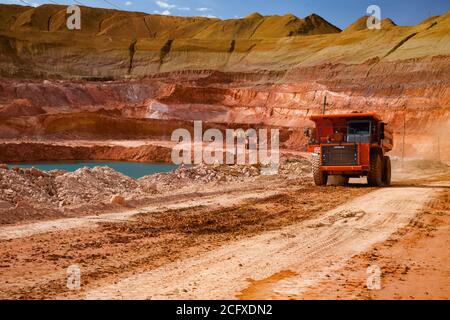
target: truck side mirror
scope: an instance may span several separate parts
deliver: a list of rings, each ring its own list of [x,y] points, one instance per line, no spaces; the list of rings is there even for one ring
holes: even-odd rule
[[[381,140],[385,139],[385,127],[386,125],[383,121],[380,125],[380,138]]]

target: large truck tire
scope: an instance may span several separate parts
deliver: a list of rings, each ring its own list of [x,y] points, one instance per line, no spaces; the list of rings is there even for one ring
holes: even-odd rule
[[[328,182],[328,175],[324,172],[320,170],[321,166],[320,156],[314,155],[312,158],[312,168],[314,180],[316,186],[326,186]]]
[[[391,162],[390,157],[386,156],[383,159],[383,174],[382,181],[385,186],[390,186],[391,184],[391,171],[392,173]]]
[[[379,187],[383,185],[383,161],[381,155],[378,153],[371,153],[370,166],[370,170],[368,174],[368,182],[369,186],[375,187]]]

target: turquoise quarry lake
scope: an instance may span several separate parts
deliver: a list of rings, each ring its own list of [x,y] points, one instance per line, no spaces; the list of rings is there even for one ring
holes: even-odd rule
[[[109,167],[127,176],[137,179],[149,175],[160,173],[165,173],[177,169],[178,165],[166,164],[136,163],[132,162],[122,162],[100,161],[85,161],[75,162],[71,161],[69,162],[49,162],[27,163],[10,163],[9,167],[29,168],[33,167],[43,171],[60,170],[64,170],[72,172],[85,167],[91,168],[98,167]]]

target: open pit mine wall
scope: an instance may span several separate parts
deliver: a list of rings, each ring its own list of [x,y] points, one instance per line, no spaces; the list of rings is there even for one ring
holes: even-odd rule
[[[142,35],[137,27],[130,31],[123,19],[103,17],[101,25],[89,24],[80,33],[63,31],[58,9],[42,12],[47,22],[41,26],[36,12],[21,13],[7,25],[0,26],[0,73],[4,79],[0,81],[0,117],[6,120],[0,124],[0,136],[11,138],[20,135],[24,131],[37,135],[63,134],[68,138],[82,131],[85,135],[101,129],[105,119],[122,122],[150,119],[165,121],[178,120],[182,121],[203,120],[209,122],[276,126],[289,130],[291,136],[284,145],[304,149],[303,129],[311,124],[307,117],[321,111],[324,95],[328,101],[327,112],[378,111],[395,130],[396,145],[393,155],[403,154],[403,133],[406,132],[405,155],[447,160],[450,150],[448,136],[450,124],[450,14],[431,18],[416,26],[404,27],[384,23],[383,30],[365,30],[357,22],[342,32],[329,26],[323,30],[324,22],[310,24],[303,34],[292,34],[292,30],[277,29],[279,36],[257,31],[268,22],[257,15],[230,22],[215,19],[194,21],[195,28],[186,25],[182,34],[162,31],[171,30],[170,23],[185,23],[184,19],[166,22],[148,20],[156,31],[153,35]],[[128,123],[124,137],[141,136],[150,132],[140,123],[134,127]],[[299,23],[294,16],[280,18]],[[61,125],[72,117],[71,125]],[[270,19],[269,31],[274,22]],[[231,28],[231,32],[220,32]]]

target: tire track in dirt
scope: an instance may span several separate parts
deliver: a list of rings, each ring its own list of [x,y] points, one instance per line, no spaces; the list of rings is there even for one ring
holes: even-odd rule
[[[450,238],[450,188],[447,188],[427,204],[406,227],[398,230],[385,241],[378,243],[367,251],[353,257],[341,268],[335,271],[303,292],[300,298],[313,299],[332,299],[345,300],[349,299],[368,300],[390,299],[397,300],[434,300],[447,299],[450,295],[450,254],[449,250]],[[380,288],[376,290],[372,290],[367,287],[367,268],[374,265],[381,269]]]
[[[414,187],[401,187],[377,190],[336,208],[319,218],[259,235],[227,245],[215,250],[124,279],[116,283],[87,292],[86,299],[231,299],[240,298],[251,299],[299,296],[305,289],[345,263],[350,257],[367,250],[373,245],[386,239],[398,229],[404,227],[435,194],[438,189]],[[274,281],[260,293],[257,283],[281,273],[289,274],[278,281]]]

